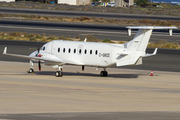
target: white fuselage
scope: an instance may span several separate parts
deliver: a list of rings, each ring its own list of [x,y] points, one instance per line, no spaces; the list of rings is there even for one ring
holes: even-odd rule
[[[59,40],[56,40],[49,42],[42,46],[40,53],[43,56],[41,57],[59,58],[63,61],[68,63],[67,64],[79,65],[90,66],[105,67],[116,66],[116,62],[119,60],[118,57],[121,53],[126,52],[128,51],[126,50],[128,49],[124,48],[123,44],[118,44],[118,45],[103,43],[86,42],[68,41]],[[53,65],[53,63],[50,63],[46,62],[45,64],[49,65]],[[36,54],[37,52],[37,51],[33,53],[32,52],[31,56]]]

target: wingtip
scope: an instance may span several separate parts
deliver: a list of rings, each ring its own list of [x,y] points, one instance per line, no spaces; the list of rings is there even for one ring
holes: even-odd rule
[[[5,47],[3,53],[4,54],[8,53],[7,52],[7,47]]]

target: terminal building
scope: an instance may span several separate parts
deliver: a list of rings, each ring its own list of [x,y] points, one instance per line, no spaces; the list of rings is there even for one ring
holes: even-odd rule
[[[57,4],[62,4],[77,5],[84,5],[92,3],[91,2],[91,0],[57,0]],[[115,7],[128,7],[134,4],[134,0],[110,0],[110,2],[115,3]]]
[[[15,2],[15,0],[0,0],[0,2]]]
[[[57,4],[61,4],[76,5],[84,5],[91,4],[91,0],[0,0],[0,2],[8,2],[23,1],[31,1],[36,2],[49,3],[53,2]],[[128,7],[134,4],[134,0],[110,0],[110,2],[115,3],[115,7]]]
[[[134,4],[134,0],[111,0],[109,1],[115,3],[115,7],[127,7],[135,5]]]
[[[84,5],[92,3],[91,2],[91,0],[57,0],[57,4],[63,4],[76,5]]]
[[[49,3],[53,2],[57,4],[61,4],[76,5],[84,5],[92,3],[91,2],[91,0],[0,0],[0,2],[10,2],[23,1],[27,1],[38,2],[45,3]]]

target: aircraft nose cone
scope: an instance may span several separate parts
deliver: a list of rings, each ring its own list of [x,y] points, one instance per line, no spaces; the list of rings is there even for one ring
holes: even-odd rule
[[[39,54],[38,57],[41,57],[43,55]]]

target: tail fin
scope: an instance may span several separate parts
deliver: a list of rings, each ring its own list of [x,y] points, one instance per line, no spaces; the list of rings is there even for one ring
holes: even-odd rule
[[[169,31],[170,35],[172,34],[172,29],[178,29],[175,27],[162,27],[146,26],[131,26],[133,27],[128,26],[127,28],[128,28],[129,35],[131,35],[131,29],[139,29],[137,33],[133,39],[133,40],[130,41],[124,44],[124,46],[130,50],[141,51],[141,52],[145,52],[148,43],[153,30],[154,29],[169,29],[170,33]]]

